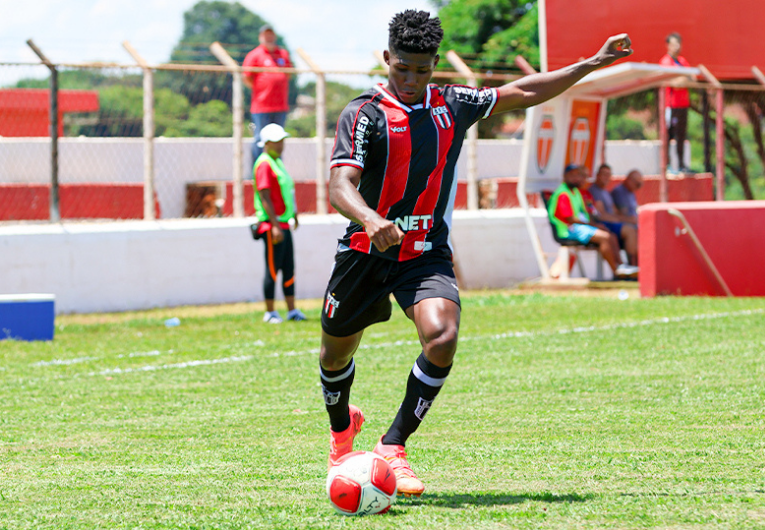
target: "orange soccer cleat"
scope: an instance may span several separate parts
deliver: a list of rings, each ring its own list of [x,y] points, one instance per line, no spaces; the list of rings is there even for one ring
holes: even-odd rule
[[[353,451],[353,441],[356,435],[360,432],[364,419],[363,414],[359,408],[354,405],[349,405],[349,411],[351,422],[348,428],[338,434],[330,429],[330,450],[328,462],[328,468],[331,468],[343,456]]]
[[[407,497],[419,497],[424,491],[425,487],[421,480],[416,476],[407,460],[407,455],[404,446],[400,445],[388,445],[382,444],[382,437],[374,449],[374,453],[381,456],[390,464],[394,471],[396,478],[398,494]]]

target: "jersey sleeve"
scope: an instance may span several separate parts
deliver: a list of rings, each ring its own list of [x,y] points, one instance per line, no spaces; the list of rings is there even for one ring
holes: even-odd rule
[[[572,205],[568,195],[562,193],[559,195],[557,204],[555,212],[555,217],[564,222],[567,222],[568,219],[574,216]]]
[[[273,181],[276,177],[276,175],[268,162],[263,162],[258,165],[255,172],[255,184],[257,190],[262,190],[270,188]]]
[[[458,85],[447,85],[443,90],[443,96],[448,105],[455,111],[457,121],[466,128],[478,121],[489,117],[494,109],[498,100],[499,94],[497,88],[489,87],[480,88]]]
[[[247,54],[241,66],[247,68],[252,67],[256,67],[260,66],[258,63],[257,53],[255,49]],[[258,74],[257,72],[245,72],[244,75],[254,82],[254,81]]]
[[[353,100],[342,112],[338,121],[330,168],[341,166],[351,166],[363,169],[369,152],[369,143],[375,124],[372,113],[372,108],[368,100]]]

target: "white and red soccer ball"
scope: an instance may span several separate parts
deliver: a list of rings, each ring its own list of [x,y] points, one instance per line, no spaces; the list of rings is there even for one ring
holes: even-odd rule
[[[327,480],[326,488],[331,504],[341,515],[367,515],[387,512],[397,496],[396,479],[392,468],[386,460],[375,453],[362,451],[355,451],[340,458],[337,464],[330,469]]]

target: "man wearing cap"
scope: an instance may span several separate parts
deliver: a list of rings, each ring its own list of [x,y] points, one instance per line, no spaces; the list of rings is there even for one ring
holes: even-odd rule
[[[275,289],[278,270],[282,272],[282,288],[288,308],[287,319],[297,321],[306,320],[305,314],[295,308],[294,297],[295,286],[294,267],[294,251],[289,221],[293,220],[296,229],[298,222],[293,180],[287,172],[281,157],[284,147],[284,139],[289,136],[279,124],[268,124],[261,129],[258,145],[263,151],[255,161],[254,172],[254,183],[256,191],[254,198],[255,211],[259,224],[258,230],[265,242],[265,275],[263,284],[266,309],[263,321],[277,325],[283,320],[274,307]]]
[[[582,167],[570,163],[565,169],[563,180],[561,184],[553,193],[549,201],[548,210],[549,217],[559,238],[575,241],[583,245],[591,243],[596,244],[600,253],[610,266],[616,277],[627,277],[637,275],[638,267],[621,263],[618,242],[615,235],[608,231],[604,226],[596,224],[591,220],[584,203],[580,189],[586,181],[586,174]]]
[[[253,122],[254,139],[258,139],[261,129],[271,123],[275,123],[284,126],[288,109],[288,86],[289,78],[288,74],[280,72],[244,72],[243,77],[243,83],[252,90],[251,106],[250,110]],[[260,27],[259,38],[260,45],[248,53],[243,62],[243,67],[288,68],[293,66],[287,51],[277,45],[277,37],[271,25],[267,24]],[[262,152],[257,142],[253,140],[252,149],[252,159],[254,163]]]

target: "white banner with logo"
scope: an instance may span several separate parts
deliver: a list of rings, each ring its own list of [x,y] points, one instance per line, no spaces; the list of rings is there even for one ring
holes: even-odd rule
[[[567,152],[567,138],[569,131],[569,120],[571,105],[571,99],[567,97],[559,97],[526,110],[523,156],[520,169],[521,177],[525,179],[525,192],[530,193],[554,189],[561,183]]]

